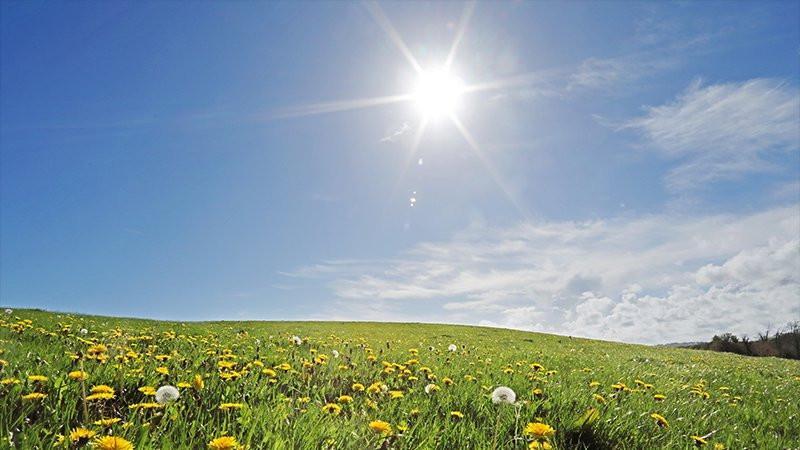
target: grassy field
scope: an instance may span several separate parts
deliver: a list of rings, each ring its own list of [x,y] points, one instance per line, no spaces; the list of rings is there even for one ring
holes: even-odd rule
[[[265,322],[178,323],[17,310],[0,314],[0,397],[0,447],[26,448],[198,448],[305,449],[457,449],[600,448],[617,449],[686,448],[775,449],[800,447],[800,362],[689,350],[630,345],[500,329],[460,326],[387,323]],[[514,403],[492,401],[492,392],[501,385],[512,389],[516,397]],[[155,391],[166,385],[177,387],[178,399],[170,388]]]

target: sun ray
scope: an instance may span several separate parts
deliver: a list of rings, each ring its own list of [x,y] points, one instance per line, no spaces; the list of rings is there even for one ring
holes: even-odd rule
[[[413,95],[409,94],[400,94],[387,96],[335,101],[310,104],[286,108],[275,113],[269,117],[273,119],[300,117],[359,109],[394,103],[409,101],[413,99]]]
[[[528,214],[523,206],[515,196],[509,187],[505,184],[495,168],[478,143],[456,115],[451,113],[450,118],[455,126],[460,132],[471,149],[481,162],[489,173],[493,180],[507,198],[524,218],[528,218]]]
[[[422,74],[424,71],[405,43],[402,38],[386,16],[380,6],[375,2],[366,2],[365,5],[366,9],[397,47],[418,74]]]
[[[454,60],[459,46],[463,38],[465,31],[470,20],[475,7],[476,1],[473,0],[466,3],[463,11],[458,30],[452,44],[443,68],[443,72],[448,72],[450,69]]]

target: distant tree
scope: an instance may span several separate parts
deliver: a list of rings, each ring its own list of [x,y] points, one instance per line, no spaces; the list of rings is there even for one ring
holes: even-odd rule
[[[741,341],[744,345],[746,355],[752,355],[753,353],[752,354],[751,342],[749,337],[746,333],[741,336]]]

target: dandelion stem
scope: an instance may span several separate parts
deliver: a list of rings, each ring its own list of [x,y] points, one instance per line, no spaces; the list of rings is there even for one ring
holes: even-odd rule
[[[81,374],[80,380],[81,386],[82,394],[83,414],[84,424],[88,426],[88,410],[86,397],[86,389],[85,382],[83,374],[85,373],[83,359],[83,355],[81,355],[79,359]]]

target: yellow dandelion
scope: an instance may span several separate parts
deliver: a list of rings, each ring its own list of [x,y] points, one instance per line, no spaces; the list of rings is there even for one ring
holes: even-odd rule
[[[333,403],[329,403],[325,405],[324,405],[322,409],[323,412],[329,413],[333,415],[338,415],[341,411],[341,407],[337,404]]]
[[[132,443],[121,437],[115,436],[104,436],[97,439],[93,442],[93,447],[97,449],[104,450],[134,450],[134,447]]]
[[[274,377],[278,374],[275,371],[275,370],[267,368],[262,370],[262,373],[270,377]]]
[[[552,446],[546,441],[542,441],[542,442],[534,440],[535,441],[530,442],[528,446],[529,450],[537,450],[542,449],[547,450],[552,449]]]
[[[240,444],[237,441],[234,437],[230,436],[224,436],[211,440],[208,444],[208,448],[212,450],[237,450],[241,448]]]
[[[667,428],[669,428],[669,424],[667,420],[662,416],[661,415],[656,413],[651,413],[651,417],[656,420],[656,424],[659,426],[663,426]]]
[[[41,375],[31,375],[27,377],[28,381],[33,382],[42,382],[47,381],[48,377]]]
[[[692,435],[691,434],[690,438],[693,439],[695,445],[698,446],[702,446],[707,444],[707,441],[701,437],[700,436]]]
[[[0,384],[4,385],[13,384],[17,384],[21,381],[15,378],[5,378],[7,379],[0,380]]]
[[[30,401],[39,400],[47,397],[47,394],[35,392],[34,393],[28,394],[23,396],[22,399],[28,401]]]
[[[100,392],[99,393],[95,393],[88,396],[86,398],[87,401],[102,400],[107,400],[114,399],[116,395],[112,393]]]
[[[221,403],[218,408],[221,410],[237,410],[242,408],[246,406],[245,404],[241,403]]]
[[[592,397],[600,403],[603,404],[607,403],[606,402],[605,398],[601,395],[597,394],[592,394]]]
[[[524,431],[525,434],[533,437],[539,440],[547,440],[554,434],[555,430],[550,426],[546,424],[539,422],[534,423],[528,423],[525,428]]]
[[[79,427],[79,428],[74,429],[70,432],[69,439],[71,443],[84,442],[88,442],[88,440],[95,436],[97,433],[94,431]]]
[[[348,403],[352,402],[353,398],[351,396],[347,395],[342,395],[338,397],[338,402],[341,403]]]
[[[121,421],[123,419],[119,418],[114,418],[110,419],[103,419],[95,421],[94,424],[100,426],[110,426],[115,424]]]
[[[80,381],[82,381],[88,379],[88,373],[87,373],[83,371],[73,371],[68,374],[68,377],[73,380]]]
[[[383,435],[388,436],[392,434],[393,432],[390,424],[386,422],[382,421],[373,421],[369,423],[369,428],[375,432]]]
[[[163,375],[169,375],[169,371],[167,367],[162,366],[155,368],[156,372],[157,372]]]
[[[655,394],[654,393],[653,398],[657,400],[662,400],[666,399],[666,396],[662,394]]]
[[[198,391],[202,390],[204,387],[204,381],[201,375],[197,374],[196,374],[193,380],[192,385],[193,388]]]
[[[389,391],[390,394],[392,399],[397,399],[405,397],[402,391]]]
[[[111,387],[107,385],[96,385],[98,386],[93,386],[90,390],[91,393],[105,393],[114,394],[115,390]]]
[[[464,414],[462,412],[458,411],[452,411],[451,410],[450,415],[453,419],[459,420],[464,418]]]
[[[352,390],[356,392],[359,392],[364,391],[365,387],[363,384],[359,383],[354,383],[352,386]]]

